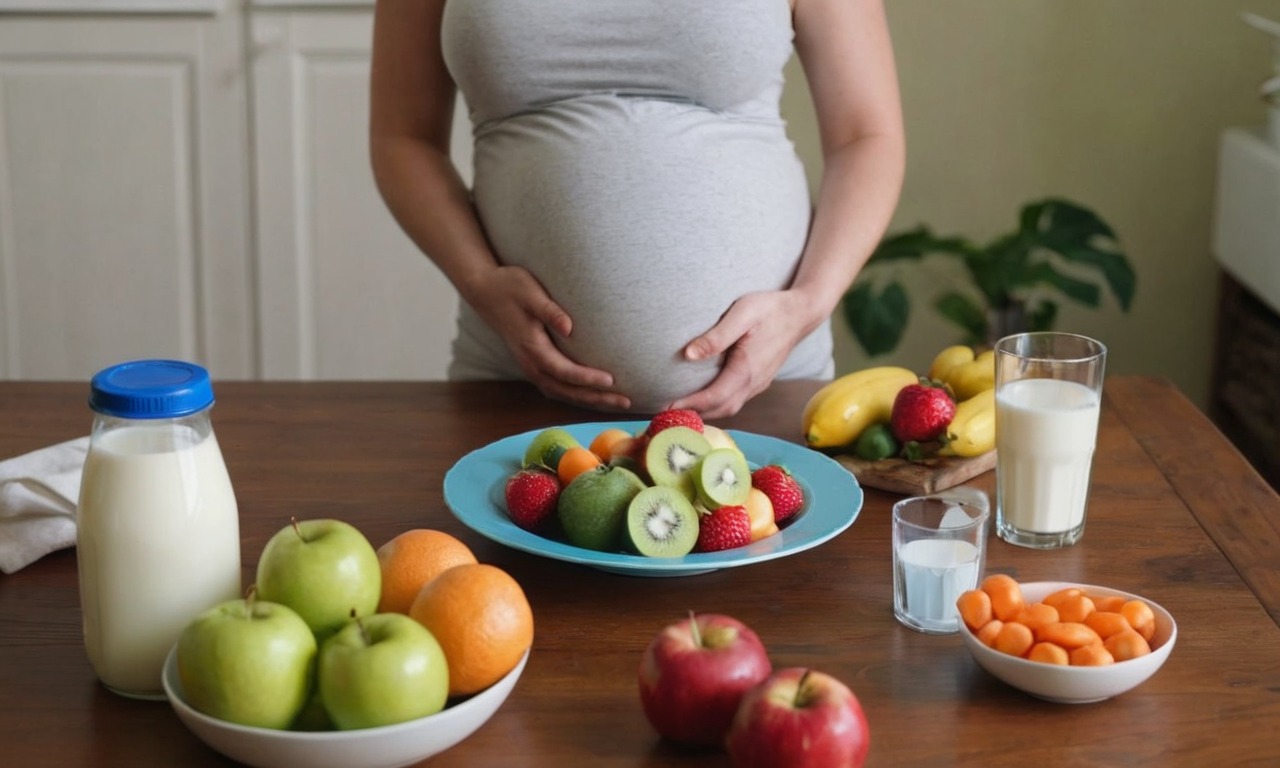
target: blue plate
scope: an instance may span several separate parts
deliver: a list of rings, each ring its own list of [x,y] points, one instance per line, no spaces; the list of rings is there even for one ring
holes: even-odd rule
[[[518,550],[620,574],[651,577],[686,576],[780,558],[818,546],[851,526],[862,507],[863,492],[853,475],[836,461],[805,447],[771,437],[732,430],[728,431],[753,467],[779,463],[789,469],[805,489],[806,505],[780,532],[740,548],[711,553],[693,553],[679,558],[653,558],[622,552],[593,551],[520,529],[506,514],[504,492],[506,480],[519,469],[526,447],[540,430],[533,430],[492,443],[463,457],[445,474],[444,495],[447,506],[461,522],[485,537]],[[647,421],[587,423],[563,426],[585,446],[603,429],[618,427],[634,434],[646,426]]]

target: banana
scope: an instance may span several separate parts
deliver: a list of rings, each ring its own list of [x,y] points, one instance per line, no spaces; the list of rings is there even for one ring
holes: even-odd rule
[[[812,396],[804,408],[802,419],[802,427],[807,445],[814,448],[826,448],[846,446],[854,442],[861,432],[873,423],[889,420],[894,399],[902,387],[919,382],[919,376],[909,369],[893,366],[878,366],[844,375],[827,384]]]
[[[971,361],[954,367],[942,378],[951,388],[958,402],[967,400],[988,389],[995,388],[995,350],[986,350],[979,354]]]
[[[975,457],[995,448],[995,393],[993,387],[959,403],[947,431],[947,442],[939,451],[939,455],[966,457]]]
[[[955,345],[943,349],[934,358],[928,370],[928,378],[945,382],[949,373],[958,366],[972,362],[975,358],[975,351],[967,345]]]

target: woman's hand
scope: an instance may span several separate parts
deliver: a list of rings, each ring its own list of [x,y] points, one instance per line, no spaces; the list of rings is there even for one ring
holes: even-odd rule
[[[721,418],[735,415],[746,402],[767,388],[795,346],[826,317],[811,311],[812,307],[797,290],[749,293],[734,302],[714,327],[685,346],[684,354],[687,359],[698,360],[724,355],[723,367],[717,377],[703,389],[677,400],[670,407],[696,410],[705,418]]]
[[[566,311],[554,301],[535,277],[525,269],[513,266],[500,266],[488,273],[470,292],[469,302],[483,320],[501,336],[526,376],[547,397],[575,405],[601,410],[626,410],[631,406],[628,398],[612,389],[613,377],[609,372],[580,365],[564,354],[555,343],[553,336],[568,337],[572,331],[572,320]]]

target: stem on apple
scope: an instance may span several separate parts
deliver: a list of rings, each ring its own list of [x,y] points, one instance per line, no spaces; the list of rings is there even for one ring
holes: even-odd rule
[[[256,599],[256,583],[249,586],[246,592],[244,603],[245,613],[245,619],[252,619],[253,615],[253,610]]]
[[[357,614],[357,611],[354,607],[350,612],[350,616],[356,623],[360,632],[362,640],[365,646],[371,645],[370,637],[360,618]]]
[[[695,614],[693,610],[689,610],[689,622],[690,630],[693,641],[695,647],[702,647],[702,639],[700,630],[698,626]]]
[[[298,537],[305,542],[305,538],[300,531],[299,522],[296,516],[291,516],[290,524],[292,528]]]
[[[804,708],[808,705],[809,697],[807,687],[807,682],[812,670],[806,668],[803,672],[797,684],[794,706],[798,709]]]

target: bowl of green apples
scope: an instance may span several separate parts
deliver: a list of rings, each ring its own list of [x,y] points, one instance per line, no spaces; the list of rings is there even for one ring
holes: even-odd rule
[[[188,729],[211,749],[242,763],[259,768],[395,768],[414,764],[454,747],[480,728],[505,702],[525,668],[529,656],[528,651],[510,672],[485,690],[460,700],[451,700],[437,713],[389,725],[340,730],[298,730],[244,725],[209,715],[192,706],[179,674],[176,648],[168,655],[162,677],[163,687],[173,710]]]

